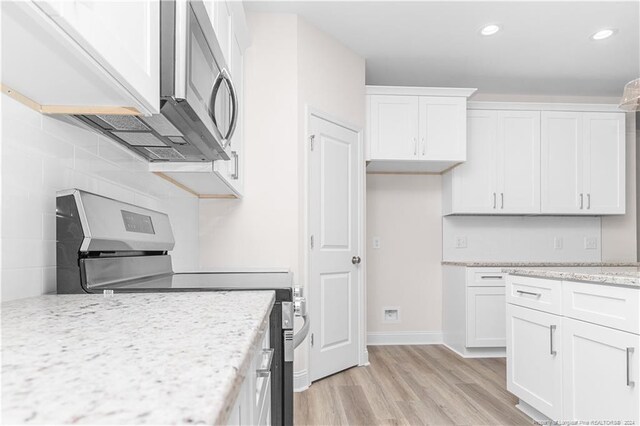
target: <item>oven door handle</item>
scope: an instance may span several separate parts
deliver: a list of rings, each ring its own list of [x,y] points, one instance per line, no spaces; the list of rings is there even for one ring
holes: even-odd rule
[[[223,149],[225,149],[230,145],[232,137],[235,131],[238,119],[238,102],[236,89],[227,70],[223,68],[217,76],[212,89],[209,104],[209,113],[212,119],[217,132],[216,132]],[[215,104],[222,82],[224,82],[229,90],[231,103],[231,120],[226,134],[222,135],[215,116]]]

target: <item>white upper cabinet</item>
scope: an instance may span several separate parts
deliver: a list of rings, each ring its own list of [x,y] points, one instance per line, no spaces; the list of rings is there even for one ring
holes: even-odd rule
[[[496,192],[499,193],[499,201],[500,213],[511,214],[531,214],[540,213],[540,111],[498,111],[497,164],[497,171],[498,175]]]
[[[440,172],[466,160],[466,101],[476,89],[441,89],[398,87],[385,87],[367,86],[367,146],[368,172]]]
[[[414,96],[375,95],[370,97],[371,119],[370,126],[370,151],[371,159],[406,160],[417,159],[418,153],[418,134],[419,130],[418,121],[419,98]]]
[[[542,176],[542,212],[552,214],[569,214],[600,215],[625,213],[625,113],[607,112],[603,113],[581,112],[553,112],[543,112],[542,121],[542,148],[541,152]]]
[[[419,150],[418,155],[420,159],[439,161],[464,161],[466,157],[466,98],[454,97],[432,97],[420,96],[419,101]]]
[[[444,176],[444,190],[451,193],[445,197],[444,214],[535,214],[540,212],[540,111],[470,110],[467,115],[468,139],[468,157],[466,162],[456,167]]]
[[[159,0],[142,0],[133,2],[115,1],[50,1],[2,2],[3,54],[2,76],[3,91],[35,109],[45,113],[89,113],[150,114],[159,112]]]

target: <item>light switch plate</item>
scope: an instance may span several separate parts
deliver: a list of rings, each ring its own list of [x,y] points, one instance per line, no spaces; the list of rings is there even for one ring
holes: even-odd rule
[[[465,236],[457,236],[455,240],[455,248],[467,248],[467,237]]]

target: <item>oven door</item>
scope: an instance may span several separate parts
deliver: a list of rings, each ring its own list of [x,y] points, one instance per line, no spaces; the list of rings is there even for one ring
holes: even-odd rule
[[[208,15],[203,3],[198,1],[188,2],[186,17],[187,22],[186,31],[186,58],[185,89],[186,101],[223,149],[228,147],[236,126],[238,115],[238,106],[236,92]]]

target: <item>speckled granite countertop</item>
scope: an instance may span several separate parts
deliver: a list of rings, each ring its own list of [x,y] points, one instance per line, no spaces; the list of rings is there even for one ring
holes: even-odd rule
[[[252,356],[265,330],[274,300],[273,291],[119,294],[108,297],[100,295],[51,295],[2,303],[2,423],[60,424],[65,423],[115,424],[172,424],[195,423],[220,424],[225,422],[249,367]]]
[[[537,270],[522,268],[502,268],[503,272],[515,275],[551,279],[571,281],[579,281],[603,284],[629,286],[633,286],[640,289],[640,271],[631,272],[633,271],[626,272],[622,271],[615,272],[603,271],[599,272],[569,271],[560,271],[549,269],[537,269]]]
[[[640,263],[630,262],[500,262],[476,261],[472,262],[452,261],[443,261],[441,265],[455,266],[478,267],[503,267],[507,268],[532,267],[614,267],[640,267]]]

